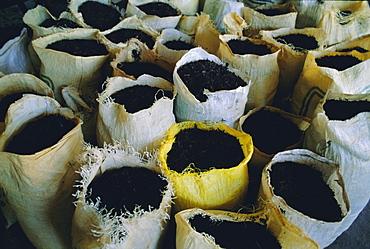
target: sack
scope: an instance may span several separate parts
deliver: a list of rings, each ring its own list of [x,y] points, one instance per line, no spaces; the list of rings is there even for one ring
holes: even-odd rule
[[[370,33],[369,35],[365,35],[349,41],[343,42],[340,43],[326,48],[328,50],[340,52],[350,51],[352,50],[356,50],[359,52],[363,53],[370,52]]]
[[[182,66],[191,62],[202,60],[208,60],[220,65],[224,65],[219,58],[214,55],[208,53],[200,47],[189,50],[177,63],[174,72],[174,84],[177,88],[178,94],[175,101],[174,112],[176,117],[179,122],[184,121],[207,121],[222,122],[233,128],[236,124],[238,119],[243,115],[248,98],[249,88],[251,83],[250,78],[240,71],[230,67],[226,68],[231,72],[240,77],[247,84],[244,86],[240,86],[235,89],[229,90],[221,90],[212,92],[207,89],[205,89],[203,93],[207,96],[207,100],[205,102],[201,102],[190,92],[188,88],[182,80],[177,72]]]
[[[220,44],[219,35],[221,35],[221,33],[215,28],[214,23],[210,18],[210,16],[206,14],[202,13],[199,17],[197,23],[196,23],[194,40],[200,47],[209,53],[214,54],[216,53]]]
[[[361,101],[368,105],[370,100],[370,94],[345,94],[329,90],[317,106],[314,112],[311,126],[307,129],[304,140],[303,146],[338,163],[340,172],[342,174],[348,196],[351,209],[348,216],[344,220],[340,230],[343,231],[347,230],[359,214],[367,204],[370,198],[369,186],[370,166],[368,155],[369,137],[368,135],[370,114],[369,109],[360,109],[350,105],[345,109],[340,108],[343,104],[337,102],[329,103],[331,101],[340,101],[355,104]],[[331,117],[339,111],[343,116],[351,115],[345,120]],[[330,108],[329,104],[336,109]],[[364,111],[359,114],[359,110]]]
[[[323,248],[329,246],[343,231],[338,231],[349,212],[350,207],[342,176],[339,171],[339,165],[328,159],[320,156],[308,150],[302,149],[296,149],[277,153],[266,166],[262,172],[261,185],[259,195],[260,200],[270,202],[277,206],[288,220],[305,231],[310,238],[314,240]],[[296,183],[303,183],[302,178],[307,178],[310,173],[303,171],[301,180],[294,181],[290,180],[297,175],[301,171],[296,171],[293,175],[289,173],[288,168],[285,168],[284,178],[276,177],[276,181],[280,181],[281,186],[277,184],[271,185],[275,178],[272,174],[276,166],[283,167],[278,163],[299,163],[289,168],[302,168],[306,165],[310,168],[314,169],[322,174],[322,180],[325,186],[333,191],[333,199],[338,210],[328,209],[333,207],[334,203],[328,207],[321,205],[316,205],[306,206],[305,214],[288,203],[295,201],[303,201],[295,199],[298,197],[296,192],[298,188]],[[321,218],[311,217],[311,214],[307,214],[309,208],[318,211],[326,210],[324,214],[319,213]],[[318,200],[312,200],[307,193],[299,195],[302,199],[307,198],[313,204],[317,204]],[[291,197],[285,198],[276,194],[277,191],[283,191],[287,188],[287,194]],[[307,182],[306,189],[311,189],[315,186],[322,186],[317,183]],[[315,191],[315,195],[326,190],[322,187],[311,191]],[[334,211],[339,211],[341,218],[337,217],[333,215]],[[319,216],[316,212],[313,216]],[[313,176],[308,179],[312,180]],[[328,215],[332,216],[329,219]]]
[[[218,222],[229,221],[237,223],[242,222],[247,222],[256,223],[265,227],[279,243],[282,248],[319,248],[318,244],[307,236],[304,231],[287,220],[278,208],[271,204],[267,203],[264,207],[257,211],[251,214],[239,213],[217,210],[204,210],[196,208],[189,209],[176,213],[175,218],[177,227],[176,230],[176,248],[180,249],[205,248],[220,248],[220,245],[217,244],[218,238],[204,232],[199,232],[190,224],[193,217],[199,215],[205,217],[209,216],[211,221]],[[230,231],[231,234],[234,231]],[[230,239],[236,239],[235,237]]]
[[[78,184],[79,189],[76,193],[76,209],[73,217],[72,228],[73,248],[125,248],[129,249],[134,248],[159,248],[170,216],[173,193],[172,185],[168,183],[164,192],[162,198],[159,208],[153,209],[149,212],[139,207],[136,208],[134,212],[125,212],[113,214],[103,208],[99,208],[99,199],[89,203],[86,198],[89,194],[88,186],[95,178],[110,169],[117,169],[124,166],[131,167],[143,167],[161,174],[159,168],[155,164],[155,157],[148,154],[140,154],[131,148],[123,146],[119,144],[108,145],[103,148],[92,147],[88,147],[81,159],[82,167],[80,173],[82,179]]]
[[[220,38],[221,42],[218,50],[216,54],[223,62],[228,63],[231,67],[239,70],[251,78],[252,83],[248,95],[248,100],[246,106],[246,110],[250,110],[256,107],[261,106],[271,105],[277,90],[279,79],[279,75],[278,58],[279,48],[274,45],[259,39],[255,39],[234,35],[221,35]],[[232,48],[229,46],[229,42],[233,40],[238,40],[248,42],[257,47],[255,49],[256,54],[249,53],[243,54],[234,53]],[[261,46],[261,54],[257,54],[259,53],[257,46]],[[262,55],[262,48],[266,48],[266,50]],[[270,49],[270,53],[266,51]],[[239,46],[235,45],[236,49]]]
[[[230,210],[237,209],[239,204],[243,201],[247,192],[249,180],[248,179],[248,168],[247,164],[253,152],[253,146],[251,137],[247,134],[241,133],[229,127],[222,123],[206,122],[199,122],[189,121],[187,122],[177,123],[171,126],[167,133],[158,153],[158,157],[163,174],[172,182],[175,190],[175,204],[174,208],[178,211],[190,208],[197,207],[205,209],[225,209]],[[244,156],[244,158],[238,165],[220,169],[212,168],[206,170],[196,169],[197,165],[190,165],[180,173],[168,167],[167,160],[168,155],[175,141],[177,134],[184,130],[193,128],[208,131],[218,130],[237,138],[241,146]]]
[[[292,112],[296,114],[312,118],[313,113],[318,103],[329,89],[342,93],[352,94],[369,92],[369,88],[367,82],[368,72],[370,65],[370,53],[361,53],[357,51],[343,52],[334,52],[326,49],[325,51],[309,52],[306,59],[302,72],[295,87],[292,98]],[[318,59],[332,57],[330,58],[337,58],[338,63],[333,60],[332,67],[324,66],[319,66]],[[349,56],[356,57],[352,60],[358,60],[359,63],[354,65],[352,64],[344,70],[344,66],[345,66],[352,62],[347,58],[341,58],[337,56]],[[340,70],[336,68],[337,66],[341,66]]]
[[[63,108],[53,99],[43,96],[27,95],[9,107],[6,122],[6,129],[0,136],[1,186],[4,191],[6,200],[16,217],[25,234],[36,248],[47,248],[51,245],[56,248],[71,248],[71,222],[74,208],[72,195],[73,187],[78,176],[75,172],[79,167],[75,160],[82,151],[84,141],[81,129],[82,122],[72,114],[71,109]],[[56,143],[51,146],[33,154],[25,155],[6,152],[8,144],[26,124],[38,117],[46,114],[58,114],[74,122],[76,126],[65,135]]]
[[[107,80],[106,89],[100,94],[98,99],[99,105],[99,112],[97,120],[97,138],[98,144],[101,148],[105,144],[113,144],[116,140],[123,144],[127,143],[136,150],[141,152],[150,151],[154,149],[158,149],[166,132],[175,122],[175,117],[173,113],[173,104],[176,93],[173,85],[167,81],[161,78],[157,78],[149,75],[142,75],[136,80],[132,80],[128,78],[120,77],[112,77]],[[159,87],[162,91],[157,92],[158,97],[151,107],[131,113],[126,110],[125,106],[116,102],[112,98],[112,94],[125,89],[136,85],[143,86]],[[165,97],[161,98],[164,94],[163,90],[170,91],[173,95],[172,99]]]
[[[30,39],[27,34],[27,29],[23,28],[19,35],[14,38],[7,41],[0,49],[0,72],[4,74],[19,73],[26,73],[33,74],[35,73],[34,69],[29,52],[28,51],[28,46],[30,42]]]
[[[325,11],[320,21],[316,27],[321,28],[328,34],[327,40],[327,44],[330,45],[336,44],[344,41],[348,41],[359,37],[365,35],[370,34],[370,8],[367,1],[351,1],[348,3],[340,3],[344,1],[334,2],[329,10]]]

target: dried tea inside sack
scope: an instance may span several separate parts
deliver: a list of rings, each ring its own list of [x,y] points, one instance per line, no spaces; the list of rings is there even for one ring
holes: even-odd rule
[[[220,130],[203,130],[195,128],[181,130],[177,135],[170,151],[167,153],[167,164],[170,169],[181,173],[188,165],[192,165],[196,168],[201,169],[208,169],[212,167],[219,169],[224,168],[229,168],[237,166],[244,158],[244,155],[239,140],[235,137]]]
[[[164,69],[158,65],[152,63],[146,62],[134,61],[136,62],[124,62],[118,63],[117,67],[121,70],[127,74],[132,76],[137,79],[140,76],[144,74],[148,74],[153,76],[156,77],[161,77],[166,80],[172,83],[173,82],[172,73]]]
[[[343,218],[339,204],[334,197],[334,193],[324,181],[320,172],[308,165],[288,161],[286,162],[280,162],[273,165],[270,172],[270,179],[274,194],[283,198],[289,206],[302,213],[312,218],[323,221],[332,222],[339,222]]]
[[[270,54],[272,53],[270,48],[266,45],[262,44],[255,44],[249,40],[244,40],[232,39],[227,42],[227,43],[230,48],[234,54],[238,54],[243,55],[247,54],[264,55]]]
[[[40,26],[46,28],[55,27],[72,28],[77,28],[82,27],[76,23],[75,22],[71,20],[65,19],[53,20],[55,19],[49,18],[51,19],[47,19],[40,24]]]
[[[160,17],[164,17],[175,16],[179,15],[178,11],[168,4],[163,2],[153,2],[138,6],[137,6],[139,9],[148,15],[155,15]]]
[[[315,37],[302,34],[287,34],[289,35],[284,35],[276,37],[274,37],[275,40],[280,43],[290,45],[293,50],[301,52],[308,50],[314,50],[318,48],[319,48],[318,42],[317,41]]]
[[[191,93],[201,102],[205,102],[207,100],[207,96],[202,92],[207,88],[210,92],[214,92],[222,90],[230,90],[235,89],[241,86],[246,86],[247,84],[244,80],[232,72],[228,70],[228,67],[224,65],[218,64],[209,60],[205,59],[190,62],[179,67],[177,71],[178,74]]]
[[[111,28],[120,22],[121,18],[121,14],[118,10],[111,6],[94,1],[86,1],[79,6],[78,10],[82,15],[85,23],[90,26],[98,29],[102,31],[106,30]]]
[[[56,114],[49,114],[35,119],[26,124],[9,142],[4,151],[7,152],[14,153],[22,155],[30,155],[47,148],[57,143],[59,140],[76,126],[76,123],[72,120],[66,118],[66,117]]]
[[[121,90],[111,95],[111,97],[115,102],[124,106],[127,112],[132,113],[138,112],[138,111],[149,108],[153,105],[155,101],[161,98],[166,97],[172,99],[173,95],[171,91],[166,91],[158,87],[154,87],[146,85],[134,85],[136,86],[129,87]]]
[[[247,221],[249,222],[236,222],[225,220],[212,220],[211,217],[198,214],[191,219],[190,220],[190,224],[197,232],[201,233],[205,233],[210,235],[215,238],[216,244],[223,248],[242,249],[248,248],[257,249],[277,249],[281,247],[277,239],[267,230],[266,226],[258,223]]]
[[[60,40],[53,43],[49,44],[46,48],[68,53],[75,56],[97,56],[106,55],[109,53],[104,45],[95,40],[78,39],[74,39],[72,40]]]
[[[105,213],[113,209],[114,209],[113,213],[118,213],[121,209],[123,212],[128,211],[132,213],[138,205],[141,210],[150,211],[154,209],[158,209],[162,200],[163,193],[166,189],[167,181],[161,177],[158,173],[143,167],[124,167],[121,168],[108,170],[96,178],[89,184],[87,193],[92,193],[87,198],[95,202],[98,197],[101,201],[99,204],[101,208],[105,207]]]
[[[357,58],[353,56],[347,55],[337,55],[333,56],[324,56],[320,58],[316,58],[315,60],[318,66],[323,67],[327,67],[335,69],[339,71],[342,71],[362,62],[362,61]]]
[[[141,30],[131,29],[121,28],[123,29],[116,30],[104,36],[112,42],[117,44],[120,43],[124,43],[131,39],[131,38],[135,38],[146,44],[148,48],[152,49],[154,45],[155,42],[152,37]]]
[[[165,46],[170,49],[175,50],[189,50],[195,47],[194,45],[180,40],[171,40],[173,41],[168,41],[163,44]]]
[[[254,10],[264,15],[269,16],[275,16],[282,15],[290,13],[291,12],[287,10],[277,9],[256,9]]]
[[[323,107],[326,115],[329,119],[330,120],[337,120],[344,121],[348,119],[350,119],[360,113],[365,112],[370,112],[370,102],[368,101],[353,101],[333,100],[326,100],[326,101]]]
[[[357,51],[361,53],[366,53],[370,51],[366,49],[359,46],[356,46],[352,48],[348,48],[337,50],[337,52],[346,52]]]

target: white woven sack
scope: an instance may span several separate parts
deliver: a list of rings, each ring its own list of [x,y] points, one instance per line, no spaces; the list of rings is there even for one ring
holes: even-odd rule
[[[55,248],[71,248],[71,224],[74,207],[72,194],[74,185],[78,176],[75,172],[79,167],[75,160],[82,151],[84,141],[81,129],[82,122],[72,114],[70,109],[61,107],[59,103],[50,97],[38,96],[30,94],[25,96],[10,106],[6,120],[6,128],[0,137],[1,186],[4,190],[7,200],[25,234],[36,248],[50,248],[50,244]],[[54,145],[30,155],[21,155],[4,151],[7,144],[23,125],[43,114],[59,114],[76,122],[76,126]]]
[[[91,147],[86,149],[86,153],[81,158],[84,164],[80,172],[82,179],[79,183],[80,189],[76,194],[77,204],[73,219],[72,228],[73,248],[125,248],[129,249],[136,248],[145,248],[152,249],[159,248],[168,221],[170,217],[173,193],[172,185],[168,184],[161,201],[160,207],[149,212],[139,208],[132,213],[128,212],[111,217],[112,214],[102,214],[98,207],[98,203],[88,203],[86,200],[87,188],[96,176],[103,174],[106,170],[118,168],[123,166],[134,167],[144,167],[154,171],[161,175],[160,170],[155,164],[156,158],[148,154],[144,155],[136,152],[131,148],[117,144],[103,148]]]
[[[154,149],[158,149],[165,133],[175,122],[175,117],[173,113],[173,104],[176,92],[172,84],[161,78],[148,75],[142,75],[136,80],[123,77],[112,77],[107,80],[106,88],[102,94],[98,97],[99,107],[96,132],[98,144],[101,148],[105,144],[112,144],[116,141],[123,143],[127,143],[138,151],[150,151]],[[165,97],[157,99],[151,107],[132,113],[127,112],[124,106],[113,101],[111,95],[121,90],[136,85],[146,85],[160,88],[167,91],[171,91],[174,94],[172,99]],[[158,97],[163,96],[163,91],[157,93]]]
[[[333,99],[347,101],[370,101],[370,94],[343,94],[329,90],[317,106],[315,110],[311,125],[306,132],[304,140],[303,146],[338,163],[340,167],[340,173],[342,174],[351,207],[349,215],[345,218],[341,227],[341,231],[346,231],[369,201],[370,197],[370,184],[369,180],[370,174],[370,161],[368,156],[370,141],[370,129],[369,124],[370,116],[370,112],[362,112],[351,118],[344,121],[336,120],[329,120],[325,113],[323,106],[327,100]]]
[[[261,198],[276,205],[283,213],[288,220],[305,231],[309,237],[318,243],[323,248],[329,245],[343,232],[340,228],[344,220],[348,215],[350,207],[342,176],[339,171],[339,165],[328,159],[306,149],[295,149],[277,153],[268,164],[267,164],[262,173],[261,186],[259,196]],[[287,161],[310,165],[313,168],[321,172],[323,181],[331,188],[334,193],[334,197],[337,201],[342,213],[342,220],[335,222],[329,222],[312,218],[289,206],[283,198],[274,194],[272,186],[270,182],[270,176],[269,172],[275,163],[285,162]]]
[[[251,83],[250,78],[243,73],[236,69],[228,67],[229,71],[234,73],[245,81],[247,85],[231,90],[222,90],[214,92],[211,92],[207,89],[204,90],[204,94],[209,98],[204,102],[200,102],[188,89],[178,74],[177,71],[181,66],[191,62],[206,59],[221,65],[226,65],[216,56],[208,53],[200,47],[189,50],[177,63],[174,72],[174,81],[177,91],[174,108],[175,115],[178,121],[205,121],[222,122],[231,127],[235,127],[239,118],[243,115],[248,98],[248,95]]]

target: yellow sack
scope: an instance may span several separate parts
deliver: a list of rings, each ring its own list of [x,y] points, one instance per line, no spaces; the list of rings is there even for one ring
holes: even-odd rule
[[[196,249],[200,248],[205,249],[217,249],[221,247],[217,243],[217,239],[203,232],[202,233],[198,232],[189,224],[189,220],[196,215],[208,216],[215,221],[249,222],[257,223],[266,227],[269,232],[277,239],[282,249],[300,248],[311,249],[318,249],[319,247],[317,243],[308,237],[304,231],[287,220],[278,208],[270,203],[266,203],[260,210],[250,214],[239,213],[217,210],[204,210],[195,208],[184,210],[176,214],[175,217],[177,227],[176,230],[176,249]]]
[[[189,122],[176,123],[168,130],[167,135],[160,148],[158,153],[158,157],[161,164],[161,168],[165,176],[173,183],[175,191],[175,209],[180,210],[196,207],[207,209],[235,209],[238,204],[242,202],[247,192],[249,180],[248,173],[248,166],[247,164],[250,159],[253,152],[253,146],[251,137],[247,134],[244,134],[233,129],[222,123],[208,122],[201,122],[187,121]],[[238,139],[245,157],[238,165],[231,168],[216,169],[212,168],[200,172],[196,169],[191,169],[189,166],[180,173],[170,169],[167,165],[167,155],[176,139],[177,134],[184,130],[194,128],[205,130],[219,130],[231,135]]]

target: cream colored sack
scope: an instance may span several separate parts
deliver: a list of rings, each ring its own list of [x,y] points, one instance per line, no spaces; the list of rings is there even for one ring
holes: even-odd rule
[[[176,249],[196,249],[200,248],[205,249],[218,249],[221,247],[217,243],[217,238],[214,237],[203,232],[199,233],[189,224],[189,220],[196,215],[205,215],[216,221],[251,222],[260,224],[266,226],[267,230],[277,239],[280,244],[282,249],[300,248],[311,249],[318,249],[319,247],[317,243],[308,237],[304,231],[287,220],[276,206],[267,203],[262,209],[251,214],[236,213],[232,212],[217,210],[204,210],[196,208],[184,210],[176,214],[175,216],[177,228],[176,229]]]
[[[222,122],[231,127],[234,128],[237,123],[237,120],[243,115],[248,98],[251,81],[249,77],[239,70],[228,66],[228,70],[241,78],[246,82],[246,86],[239,86],[238,88],[230,90],[222,90],[211,92],[207,89],[204,89],[204,93],[207,97],[206,102],[200,102],[189,90],[176,71],[182,66],[193,61],[204,60],[209,60],[220,65],[225,65],[217,56],[208,53],[199,47],[190,50],[177,62],[174,72],[174,84],[177,88],[178,94],[175,100],[174,112],[178,121],[207,121]]]
[[[351,102],[360,101],[370,101],[370,94],[345,94],[336,92],[329,90],[317,106],[314,113],[312,123],[306,133],[303,146],[338,163],[340,172],[342,174],[351,207],[349,215],[344,220],[340,230],[344,231],[349,227],[367,204],[370,198],[370,191],[369,193],[370,184],[369,180],[370,174],[370,163],[368,155],[370,141],[369,132],[370,111],[366,111],[358,114],[349,119],[343,121],[339,120],[330,120],[325,112],[324,105],[329,100],[338,100]]]
[[[167,135],[160,148],[158,153],[158,157],[162,171],[169,181],[173,183],[175,191],[175,209],[178,211],[190,208],[197,207],[205,209],[224,209],[231,210],[236,208],[244,199],[248,189],[249,182],[248,167],[248,163],[253,152],[253,146],[251,137],[247,134],[239,132],[229,127],[222,123],[206,122],[201,122],[187,121],[189,122],[176,123],[168,130]],[[213,168],[201,172],[189,166],[180,173],[169,168],[166,161],[168,152],[170,151],[177,135],[181,130],[195,128],[203,130],[219,130],[236,137],[239,141],[245,157],[238,165],[230,168],[219,169]]]
[[[233,35],[221,35],[220,38],[221,41],[220,46],[216,54],[223,62],[228,63],[231,67],[239,70],[251,78],[252,84],[249,91],[246,106],[246,110],[250,110],[256,107],[261,106],[271,105],[277,90],[279,79],[279,72],[278,60],[279,48],[274,45],[259,39],[255,39]],[[266,46],[271,52],[263,55],[251,54],[238,54],[234,53],[228,44],[229,40],[234,40],[249,41],[253,44],[257,45]]]
[[[99,105],[99,109],[97,121],[97,138],[98,144],[101,148],[105,144],[113,144],[116,140],[123,144],[127,143],[139,152],[150,151],[154,149],[158,149],[166,132],[175,122],[175,117],[173,113],[173,104],[176,93],[173,85],[164,79],[147,75],[142,75],[137,80],[121,77],[116,77],[108,78],[105,90],[100,95],[98,99]],[[171,91],[173,95],[172,99],[165,97],[161,98],[165,92],[158,91],[156,100],[151,107],[140,110],[134,113],[130,113],[126,110],[124,105],[114,102],[111,95],[121,90],[137,85],[157,87],[166,91]]]
[[[328,159],[306,149],[296,149],[277,153],[266,166],[262,172],[261,185],[259,196],[262,200],[270,202],[278,207],[283,213],[285,217],[295,225],[299,227],[305,231],[309,237],[318,243],[320,247],[324,248],[331,244],[343,231],[340,228],[346,216],[348,216],[350,207],[342,176],[339,171],[339,165]],[[313,218],[306,215],[295,209],[287,204],[285,199],[275,194],[271,182],[270,173],[274,164],[280,163],[281,162],[294,162],[308,165],[322,173],[322,180],[331,188],[334,193],[334,196],[342,212],[342,220],[335,222],[329,222]]]
[[[1,181],[1,186],[4,190],[7,202],[8,202],[25,234],[36,248],[50,248],[50,244],[55,248],[71,248],[71,225],[74,208],[72,195],[73,187],[78,176],[75,172],[79,167],[75,160],[82,151],[84,141],[81,129],[81,121],[73,115],[70,109],[61,107],[54,99],[32,95],[27,95],[10,106],[6,120],[6,128],[0,137]],[[3,151],[14,135],[26,124],[38,116],[46,114],[58,114],[74,121],[77,125],[54,145],[30,155],[21,155]]]
[[[78,184],[80,190],[76,192],[77,204],[73,219],[72,232],[73,244],[73,248],[125,248],[129,249],[138,248],[148,248],[152,249],[159,248],[170,216],[173,194],[173,189],[171,184],[169,183],[163,195],[160,207],[149,212],[139,208],[132,213],[130,212],[114,215],[108,213],[103,215],[98,207],[98,200],[94,203],[88,203],[86,197],[89,185],[95,177],[110,169],[120,168],[124,166],[131,167],[144,167],[161,174],[160,168],[156,165],[156,158],[148,154],[144,155],[136,152],[131,148],[116,144],[113,146],[107,146],[103,148],[99,148],[95,147],[87,148],[85,154],[81,158],[83,165],[80,174],[82,179]]]
[[[350,41],[342,42],[338,44],[325,48],[328,50],[340,52],[348,51],[352,50],[356,50],[362,53],[370,52],[370,33],[369,35],[365,35],[357,38]]]
[[[210,18],[210,16],[206,14],[202,13],[199,17],[198,22],[196,23],[194,40],[200,47],[209,53],[214,54],[216,53],[220,44],[219,35],[221,35],[221,33],[215,28],[214,23]]]
[[[369,92],[368,81],[368,72],[370,68],[370,53],[361,53],[357,51],[343,52],[334,52],[330,50],[324,50],[326,51],[309,52],[306,59],[302,72],[293,92],[292,103],[292,112],[296,114],[311,118],[316,107],[319,102],[324,96],[326,92],[330,89],[337,92],[350,94],[365,93]],[[361,61],[360,63],[341,71],[334,68],[324,67],[318,66],[316,60],[326,56],[337,56],[339,55],[350,55],[355,57]]]

